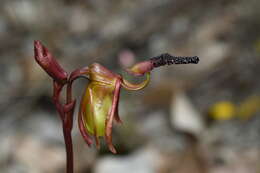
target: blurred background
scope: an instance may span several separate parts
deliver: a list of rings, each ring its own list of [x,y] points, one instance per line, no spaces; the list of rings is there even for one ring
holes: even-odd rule
[[[175,65],[162,67],[152,71],[152,77],[149,86],[141,91],[133,92],[122,90],[119,106],[119,112],[123,122],[122,126],[115,124],[113,130],[113,142],[119,154],[114,155],[109,152],[103,140],[99,151],[94,147],[88,148],[80,135],[75,120],[73,134],[75,157],[75,173],[220,173],[260,173],[260,151],[260,58],[260,0],[107,0],[1,0],[0,11],[0,118],[0,173],[65,173],[65,151],[60,120],[52,103],[52,81],[42,69],[35,63],[33,55],[33,40],[41,40],[48,48],[65,69],[69,71],[98,62],[115,72],[122,74],[125,78],[133,82],[140,82],[144,78],[134,78],[125,73],[122,69],[135,63],[167,52],[177,56],[200,56],[199,65]],[[79,100],[88,81],[80,78],[74,85],[74,96]]]

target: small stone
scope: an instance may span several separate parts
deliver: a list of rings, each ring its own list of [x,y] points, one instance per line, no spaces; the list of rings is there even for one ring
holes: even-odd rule
[[[205,127],[202,117],[195,107],[192,104],[189,99],[185,94],[186,93],[178,92],[173,99],[172,103],[171,112],[171,117],[172,125],[179,130],[183,131],[188,132],[197,136],[202,132]]]
[[[158,152],[157,151],[153,149],[148,147],[149,148],[142,149],[137,151],[130,155],[126,157],[122,157],[118,156],[117,157],[111,156],[104,157],[98,160],[96,165],[94,169],[94,173],[105,173],[103,172],[110,173],[123,173],[121,172],[128,173],[134,173],[132,172],[139,173],[156,173],[159,166],[158,164],[160,160],[160,156]]]

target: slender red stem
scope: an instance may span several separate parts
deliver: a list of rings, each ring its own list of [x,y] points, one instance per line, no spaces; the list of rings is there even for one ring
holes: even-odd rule
[[[65,125],[65,128],[63,125],[63,132],[65,144],[66,150],[66,155],[67,169],[66,167],[67,171],[65,172],[69,173],[73,173],[73,168],[74,170],[73,165],[73,145],[72,141],[71,130],[67,129]]]
[[[63,106],[63,111],[59,111],[57,112],[61,113],[65,114],[60,116],[63,118],[63,132],[66,150],[67,169],[67,173],[73,173],[74,167],[73,150],[73,146],[71,133],[73,125],[73,116],[75,104],[75,100],[72,100],[72,84],[75,79],[79,77],[80,72],[79,70],[76,70],[79,74],[75,73],[75,72],[71,74],[69,80],[67,80],[66,100],[66,104],[67,105]],[[84,69],[81,71],[84,72],[88,70],[88,68]],[[56,102],[59,103],[59,101]]]
[[[65,106],[61,104],[59,98],[61,92],[64,85],[62,85],[54,81],[53,87],[54,87],[53,99],[54,103],[62,121],[63,133],[65,143],[66,153],[66,161],[67,167],[66,172],[69,173],[73,173],[74,166],[73,165],[73,146],[71,133],[72,129],[73,121],[73,115],[75,104],[74,100],[73,102],[72,99],[72,84],[71,82],[67,82],[66,102]]]
[[[73,154],[73,146],[71,133],[72,129],[73,121],[73,117],[74,109],[75,105],[72,106],[70,110],[66,113],[65,119],[65,123],[63,127],[63,131],[66,148],[67,167],[67,173],[73,173],[74,168],[73,161],[74,163]],[[68,82],[67,85],[66,100],[66,104],[68,104],[72,103],[72,82]]]

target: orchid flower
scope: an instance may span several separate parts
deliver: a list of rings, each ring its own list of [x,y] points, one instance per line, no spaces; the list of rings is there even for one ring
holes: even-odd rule
[[[89,83],[86,88],[85,93],[82,98],[80,107],[78,120],[79,124],[80,132],[89,146],[92,142],[89,135],[94,135],[97,147],[99,147],[99,137],[104,136],[111,152],[116,153],[116,151],[112,144],[112,128],[113,120],[116,120],[119,124],[121,121],[118,114],[118,106],[120,91],[121,86],[128,90],[139,90],[145,87],[149,82],[151,73],[147,72],[147,77],[145,81],[139,84],[133,84],[129,82],[124,79],[119,75],[112,72],[101,65],[97,63],[93,63],[95,64],[90,65],[88,70],[86,71],[84,75],[87,75],[90,82]]]
[[[100,144],[99,141],[99,137],[104,137],[108,145],[109,150],[113,153],[117,153],[112,143],[112,128],[114,119],[118,123],[122,122],[118,114],[118,106],[121,86],[127,90],[140,90],[147,86],[150,80],[150,73],[154,68],[166,65],[177,64],[188,64],[190,63],[197,64],[199,60],[198,56],[190,57],[178,57],[172,56],[167,53],[136,64],[132,67],[125,70],[130,74],[136,76],[141,76],[146,75],[146,79],[142,82],[138,84],[134,84],[124,79],[121,75],[114,73],[103,66],[101,64],[95,63],[89,66],[75,70],[69,75],[54,58],[47,48],[40,43],[40,41],[35,41],[34,43],[35,59],[37,62],[53,80],[53,101],[62,121],[63,127],[63,131],[67,154],[67,173],[73,173],[73,151],[71,133],[73,122],[73,116],[76,100],[72,100],[72,85],[75,80],[80,77],[86,77],[89,81],[81,100],[79,113],[78,114],[78,121],[79,129],[84,139],[89,146],[93,143],[91,136],[95,138],[96,145],[99,149]],[[62,104],[60,100],[60,94],[64,86],[67,86],[66,95],[66,103]]]

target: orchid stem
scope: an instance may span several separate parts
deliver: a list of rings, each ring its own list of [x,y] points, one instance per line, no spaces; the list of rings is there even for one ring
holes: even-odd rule
[[[54,90],[53,99],[54,103],[62,121],[63,133],[66,151],[66,173],[73,173],[74,166],[73,163],[73,151],[72,134],[71,136],[73,121],[73,115],[75,104],[73,103],[72,102],[72,86],[71,88],[72,83],[71,82],[67,82],[66,103],[67,104],[63,105],[60,102],[59,97],[62,89],[64,85],[62,85],[54,81]],[[68,105],[71,104],[72,103],[72,105]]]
[[[73,161],[74,163],[73,154],[73,146],[71,133],[72,129],[73,121],[73,114],[75,105],[74,104],[70,111],[67,112],[65,119],[66,119],[65,124],[65,128],[63,125],[63,131],[66,148],[67,166],[67,173],[73,173],[74,168]],[[72,82],[68,82],[67,85],[66,100],[66,104],[68,104],[72,103]]]
[[[73,146],[72,141],[71,130],[67,129],[63,124],[63,132],[65,144],[66,150],[66,157],[67,167],[67,171],[65,172],[69,173],[73,173]]]

